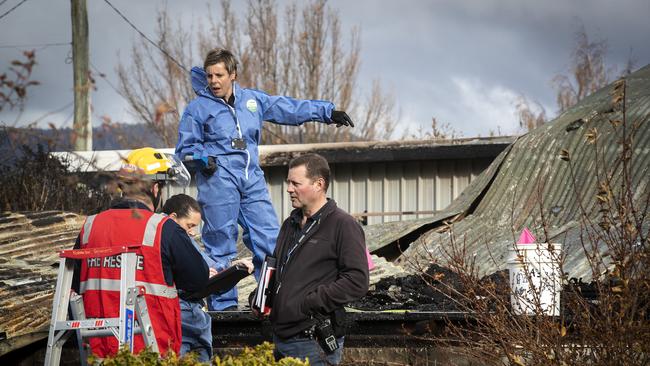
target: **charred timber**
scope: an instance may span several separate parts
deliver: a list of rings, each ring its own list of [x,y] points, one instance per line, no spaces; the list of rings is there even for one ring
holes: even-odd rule
[[[387,312],[361,311],[361,312],[347,312],[346,347],[416,347],[430,345],[436,342],[433,336],[441,334],[448,321],[462,326],[470,320],[465,312],[423,312],[419,311]],[[249,346],[253,346],[264,341],[272,342],[272,334],[270,322],[257,319],[248,311],[225,311],[221,312],[208,312],[213,320],[212,328],[213,332],[213,347],[218,348],[225,348]]]

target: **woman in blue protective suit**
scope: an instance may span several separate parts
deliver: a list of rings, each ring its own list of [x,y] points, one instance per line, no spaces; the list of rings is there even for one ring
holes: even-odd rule
[[[315,121],[342,126],[355,126],[345,112],[335,110],[332,102],[313,100],[300,100],[282,96],[271,96],[261,91],[242,88],[236,83],[237,71],[237,60],[229,50],[213,49],[206,56],[203,68],[195,67],[191,70],[192,85],[197,97],[188,104],[179,122],[179,139],[175,152],[182,161],[192,161],[201,173],[195,174],[198,191],[198,198],[204,220],[202,240],[209,255],[224,269],[236,255],[236,244],[238,233],[238,223],[243,229],[243,242],[253,252],[253,261],[257,273],[266,255],[272,255],[279,228],[278,220],[271,203],[263,173],[259,165],[258,146],[261,137],[262,123],[266,121],[281,124],[298,126],[305,122]],[[209,306],[211,310],[224,310],[237,305],[237,291],[233,290],[210,299]]]

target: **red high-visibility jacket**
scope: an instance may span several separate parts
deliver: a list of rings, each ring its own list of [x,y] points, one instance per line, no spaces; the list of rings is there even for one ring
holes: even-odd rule
[[[179,353],[181,342],[181,320],[179,300],[175,285],[168,286],[165,281],[161,258],[161,229],[168,217],[143,209],[110,209],[99,214],[87,217],[80,235],[80,249],[115,246],[141,245],[137,253],[138,257],[136,269],[136,285],[145,287],[145,299],[160,353],[164,355],[169,350]],[[80,292],[83,296],[86,318],[110,318],[119,316],[120,263],[116,257],[82,259],[80,275]],[[90,343],[93,353],[100,357],[116,354],[118,341],[114,337],[90,338]],[[134,337],[134,352],[138,352],[144,348],[144,341],[140,334]]]

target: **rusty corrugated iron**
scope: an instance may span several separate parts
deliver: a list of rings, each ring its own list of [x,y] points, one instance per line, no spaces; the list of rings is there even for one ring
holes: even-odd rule
[[[83,223],[84,217],[71,213],[56,211],[46,211],[46,212],[0,213],[0,333],[7,339],[0,340],[0,356],[16,348],[24,346],[25,342],[19,340],[27,336],[30,342],[46,336],[51,313],[52,297],[56,279],[59,250],[71,248]],[[38,337],[29,336],[38,333]]]

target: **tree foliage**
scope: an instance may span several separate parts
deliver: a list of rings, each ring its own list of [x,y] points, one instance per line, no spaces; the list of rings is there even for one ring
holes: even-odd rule
[[[614,70],[606,67],[605,57],[607,53],[607,41],[600,39],[594,41],[590,39],[583,25],[575,34],[575,47],[572,58],[570,75],[559,74],[553,79],[557,93],[556,101],[559,112],[563,112],[583,99],[588,95],[607,85],[609,83]]]
[[[0,111],[6,108],[13,109],[15,108],[22,109],[26,100],[28,88],[39,84],[39,82],[31,79],[31,75],[36,62],[36,54],[33,49],[32,51],[23,51],[24,60],[13,60],[8,72],[0,74]]]
[[[15,159],[6,159],[0,165],[3,173],[0,177],[0,210],[11,211],[38,211],[57,210],[81,213],[94,213],[105,207],[110,200],[109,194],[98,187],[91,177],[86,177],[74,172],[70,172],[68,164],[51,155],[48,147],[38,144],[35,149],[23,144]]]
[[[178,132],[179,113],[187,102],[194,97],[187,71],[182,69],[171,59],[161,54],[159,50],[143,40],[132,45],[131,53],[131,62],[124,64],[120,62],[117,67],[117,72],[119,83],[119,91],[128,102],[130,111],[137,121],[145,123],[153,132],[160,136],[163,142],[168,146],[175,146]],[[174,26],[167,11],[161,10],[157,16],[156,29],[157,45],[164,50],[183,65],[192,65],[193,47],[191,29],[187,30],[179,23]]]
[[[431,121],[431,130],[428,130],[421,128],[415,133],[411,133],[409,136],[408,130],[404,137],[404,138],[417,139],[450,140],[457,139],[463,136],[462,132],[458,131],[452,127],[450,123],[442,123],[438,121],[434,116]]]

